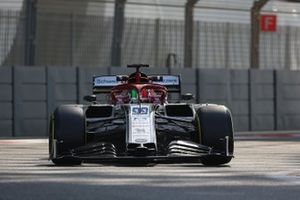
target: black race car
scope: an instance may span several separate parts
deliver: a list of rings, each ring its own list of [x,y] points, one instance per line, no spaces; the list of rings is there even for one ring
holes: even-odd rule
[[[93,77],[93,94],[83,98],[91,105],[60,105],[51,116],[49,139],[49,152],[51,161],[57,165],[78,165],[84,162],[112,163],[116,162],[133,163],[155,163],[200,162],[205,165],[219,165],[229,163],[233,157],[234,143],[232,119],[230,111],[223,105],[191,103],[192,94],[181,95],[182,100],[175,103],[168,102],[169,93],[181,93],[180,75],[154,75],[148,76],[140,71],[140,67],[148,67],[148,65],[128,65],[136,71],[130,75],[99,76]],[[102,104],[97,101],[97,94],[106,94],[110,97],[110,103]]]

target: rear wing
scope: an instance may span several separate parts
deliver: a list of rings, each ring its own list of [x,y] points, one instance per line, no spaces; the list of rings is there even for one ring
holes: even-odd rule
[[[156,80],[151,82],[153,83],[165,86],[167,89],[169,93],[181,93],[181,79],[180,75],[159,75],[157,76],[153,76],[151,77],[155,77]]]
[[[112,88],[122,84],[126,84],[127,82],[126,76],[120,75],[107,75],[103,76],[94,76],[93,79],[93,94],[106,93],[110,93]],[[180,75],[153,75],[148,77],[151,81],[152,79],[152,83],[162,85],[166,87],[169,93],[181,93],[181,79]]]

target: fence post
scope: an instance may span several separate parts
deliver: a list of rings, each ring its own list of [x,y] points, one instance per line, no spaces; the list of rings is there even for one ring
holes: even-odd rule
[[[35,46],[36,34],[37,14],[37,10],[36,3],[37,5],[37,0],[26,0],[26,12],[25,31],[25,46],[24,53],[25,57],[24,60],[24,64],[28,66],[33,66],[35,63]]]
[[[160,36],[160,19],[156,19],[155,22],[155,38],[154,42],[155,46],[154,49],[155,53],[154,51],[155,59],[155,67],[158,67],[159,65],[159,46],[160,42],[159,44]]]
[[[259,63],[260,63],[259,58],[259,54],[260,34],[260,11],[263,7],[269,0],[255,0],[251,9],[251,39],[250,64],[250,68],[259,68]]]
[[[291,68],[291,47],[290,40],[291,30],[290,26],[287,26],[286,29],[286,33],[285,48],[285,66],[284,68],[288,70],[292,69]]]
[[[111,59],[111,66],[121,66],[121,48],[122,40],[124,25],[124,18],[125,6],[126,0],[116,0],[115,3],[114,19],[113,30],[112,46]]]
[[[196,55],[195,64],[196,68],[200,68],[199,60],[199,56],[200,52],[199,51],[200,35],[200,21],[197,21],[196,24],[196,32],[197,34],[195,40],[196,48],[195,46],[195,51],[194,55]]]
[[[184,67],[189,68],[191,68],[193,59],[192,56],[193,51],[192,46],[193,48],[193,27],[194,23],[193,16],[194,8],[195,4],[200,0],[187,0],[187,2],[185,6],[185,31],[184,50]]]

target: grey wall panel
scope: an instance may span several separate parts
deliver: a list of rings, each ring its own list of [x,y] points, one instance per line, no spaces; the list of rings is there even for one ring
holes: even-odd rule
[[[278,73],[281,73],[281,82],[284,84],[296,84],[296,85],[300,84],[300,78],[299,80],[300,72],[298,71],[290,71],[282,70],[278,70]]]
[[[236,100],[247,101],[249,100],[249,97],[248,84],[231,84],[231,90],[232,96],[232,100]]]
[[[282,94],[283,98],[288,99],[286,100],[290,99],[292,100],[295,99],[300,99],[300,84],[296,85],[297,84],[284,84]]]
[[[14,90],[14,124],[15,136],[20,136],[35,135],[35,130],[33,126],[28,126],[25,130],[26,126],[25,122],[36,120],[47,120],[47,109],[46,102],[47,98],[46,93],[46,71],[45,67],[14,67],[14,82],[13,86]],[[39,124],[41,130],[44,130],[40,134],[44,135],[48,125],[43,124]],[[32,133],[29,132],[31,129]],[[29,128],[32,127],[32,129]]]
[[[300,115],[300,109],[299,100],[295,99],[285,99],[284,102],[286,102],[282,105],[282,116],[287,115]]]
[[[12,126],[13,128],[12,121],[13,120],[0,120],[0,137],[9,137],[13,136],[13,131]]]
[[[82,68],[79,68],[80,73],[82,77],[86,82],[91,83],[92,83],[93,77],[94,76],[109,75],[110,70],[108,69],[110,68],[97,67],[99,68],[93,67],[94,68],[90,67],[86,67]]]
[[[21,73],[22,82],[25,83],[45,83],[46,81],[46,77],[45,68],[43,67],[19,67],[17,68],[19,72],[20,73]]]
[[[233,113],[233,126],[235,131],[245,131],[249,130],[249,117],[244,115],[240,115],[236,114],[235,116]]]
[[[55,96],[57,101],[64,101],[68,100],[76,102],[77,96],[77,88],[76,84],[56,84],[55,89]]]
[[[203,69],[199,69],[198,72],[198,99],[200,102],[207,103],[219,103],[221,102],[226,104],[224,105],[228,105],[231,97],[231,93],[229,84],[230,84],[229,80],[230,74],[228,70],[220,70]]]
[[[23,115],[24,119],[46,119],[47,115],[46,104],[46,102],[28,102],[24,101],[23,104],[23,110],[24,114]]]
[[[3,101],[12,101],[12,85],[10,84],[1,84],[0,82],[0,102]]]
[[[198,72],[198,98],[201,100],[199,101],[204,103],[208,102],[211,103],[222,104],[226,106],[231,110],[235,124],[235,129],[239,131],[248,130],[249,126],[249,85],[248,70],[237,70],[215,69],[199,69]]]
[[[52,77],[56,84],[57,83],[62,83],[66,84],[68,83],[75,84],[77,80],[76,68],[66,67],[50,67],[49,71],[48,72],[51,77],[52,75]]]
[[[255,103],[254,107],[256,116],[257,115],[273,115],[274,113],[274,105],[273,101],[265,100],[259,100]]]
[[[14,120],[13,123],[14,136],[22,136],[23,128],[23,109],[22,102],[23,104],[22,97],[22,68],[18,67],[13,67],[13,111]]]
[[[248,101],[233,101],[230,106],[230,111],[231,109],[232,114],[241,115],[248,116],[249,114],[249,110]]]
[[[255,75],[255,82],[261,84],[268,84],[273,83],[274,79],[273,74],[273,70],[251,70]]]
[[[43,119],[27,119],[23,121],[23,129],[22,136],[46,136],[48,135],[47,128],[47,120]]]
[[[230,70],[230,78],[232,83],[237,84],[247,84],[249,83],[248,74],[248,70]]]
[[[0,70],[0,131],[0,137],[8,137],[13,136],[13,120],[12,122],[13,114],[13,107],[12,102],[13,98],[12,73],[12,68],[8,67],[1,67]]]
[[[12,103],[10,102],[0,102],[0,120],[11,120],[13,116],[12,111]]]
[[[285,114],[281,117],[282,123],[281,131],[282,130],[299,130],[300,128],[299,121],[300,123],[300,116],[299,114],[295,115],[291,114]]]
[[[228,79],[230,89],[227,89],[227,92],[230,92],[229,94],[227,93],[227,95],[230,95],[230,100],[229,104],[232,104],[233,100],[235,102],[244,102],[249,100],[249,78],[248,71],[246,70],[231,70],[230,72],[229,81]]]
[[[274,97],[274,82],[269,82],[271,83],[267,83],[263,84],[264,83],[259,84],[259,88],[255,91],[256,98],[258,99],[262,99],[266,100],[267,99],[271,101],[273,101]]]
[[[300,100],[299,96],[300,90],[300,71],[289,71],[277,70],[276,73],[276,115],[277,129],[283,130],[290,129],[300,129],[300,122],[299,124],[300,116]]]
[[[275,111],[274,99],[275,101],[274,84],[274,70],[249,70],[251,82],[250,86],[251,88],[250,94],[251,92],[251,103],[250,101],[251,108],[251,130],[274,130],[275,126],[275,119],[274,115]]]
[[[200,99],[203,101],[223,100],[227,100],[228,95],[227,90],[227,86],[222,84],[209,84],[205,83],[204,82],[205,86],[200,88]]]
[[[12,68],[8,67],[1,67],[0,70],[0,83],[11,83],[12,81]]]
[[[275,130],[273,129],[274,127],[274,115],[259,115],[254,118],[255,129],[260,131],[267,130]]]
[[[46,96],[46,85],[44,84],[24,84],[22,87],[22,99],[26,101],[26,100],[39,101],[46,101],[47,97]]]
[[[284,129],[283,122],[283,116],[282,118],[284,108],[285,106],[283,105],[284,101],[282,97],[284,83],[283,85],[283,75],[284,75],[281,70],[277,70],[276,69],[274,78],[275,78],[275,99],[275,117],[276,121],[275,126],[276,129],[280,130]]]
[[[170,71],[171,74],[176,75],[181,75],[181,77],[182,83],[187,84],[196,84],[197,82],[197,73],[196,75],[197,70],[195,69],[181,69],[171,68]]]
[[[230,74],[229,79],[228,81],[230,85],[230,89],[226,91],[231,91],[229,92],[231,93],[226,95],[230,95],[228,105],[227,105],[230,109],[232,113],[234,121],[234,127],[236,131],[244,131],[249,129],[249,79],[249,75],[248,70],[230,70]]]
[[[225,69],[199,69],[199,80],[200,82],[204,82],[210,84],[224,84],[228,83],[228,80],[230,71]]]

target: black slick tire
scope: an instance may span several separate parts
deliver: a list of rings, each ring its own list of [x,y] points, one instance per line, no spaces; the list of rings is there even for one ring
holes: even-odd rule
[[[234,149],[234,141],[232,119],[231,114],[229,110],[225,106],[210,104],[205,105],[201,106],[197,109],[197,116],[199,120],[200,141],[203,145],[211,147],[216,150],[223,152],[226,152],[226,145],[224,145],[224,141],[225,137],[229,137],[229,143],[228,148],[230,156],[206,156],[201,159],[202,164],[206,165],[213,166],[221,165],[229,163],[231,161]]]
[[[85,144],[85,119],[83,110],[82,106],[78,105],[62,105],[56,109],[51,117],[50,123],[49,144],[49,150],[50,158],[55,165],[81,165],[82,161],[70,158],[60,158],[59,156],[72,149],[76,148]],[[56,149],[55,149],[57,157],[55,157],[54,152],[54,142],[57,141]]]

